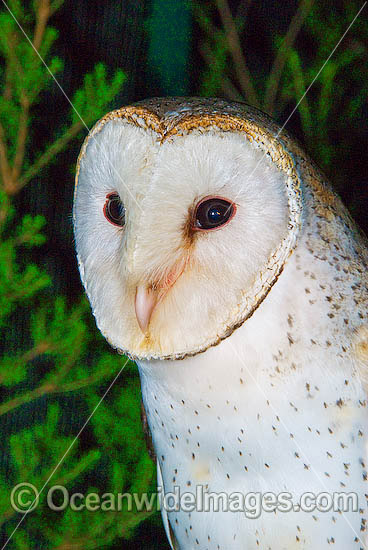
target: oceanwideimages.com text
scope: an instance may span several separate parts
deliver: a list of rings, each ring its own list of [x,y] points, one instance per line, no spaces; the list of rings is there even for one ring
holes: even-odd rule
[[[353,492],[318,493],[306,492],[300,495],[297,499],[289,492],[274,493],[270,492],[251,492],[247,493],[235,492],[230,493],[222,492],[212,492],[202,485],[197,485],[194,491],[183,491],[179,486],[175,486],[171,492],[164,493],[161,487],[154,493],[102,493],[90,492],[86,494],[79,492],[72,492],[62,485],[51,486],[44,494],[39,494],[36,487],[30,483],[21,483],[13,488],[10,497],[10,501],[14,510],[23,513],[29,513],[41,504],[56,512],[61,512],[67,509],[77,512],[83,510],[94,511],[152,511],[164,508],[168,513],[176,511],[191,512],[224,512],[243,513],[248,518],[258,518],[263,513],[279,512],[283,513],[298,512],[310,513],[315,512],[356,512],[360,509],[358,495]]]

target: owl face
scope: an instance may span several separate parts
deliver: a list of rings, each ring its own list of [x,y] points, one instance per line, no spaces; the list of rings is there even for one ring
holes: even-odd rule
[[[258,140],[243,131],[228,129],[228,117],[216,113],[206,126],[192,117],[190,126],[173,125],[171,117],[166,125],[149,111],[128,109],[109,114],[97,124],[84,145],[79,159],[74,210],[76,246],[81,274],[99,329],[114,347],[134,358],[177,358],[198,353],[226,337],[249,317],[273,285],[294,245],[298,222],[298,195],[294,185],[296,176],[281,165],[285,156],[275,153],[279,163],[266,154],[263,138]]]

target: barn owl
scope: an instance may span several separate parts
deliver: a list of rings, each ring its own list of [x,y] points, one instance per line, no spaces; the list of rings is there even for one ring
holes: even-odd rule
[[[97,123],[85,141],[78,160],[74,212],[75,237],[80,273],[99,329],[114,348],[135,360],[139,368],[143,401],[157,457],[158,479],[162,500],[162,516],[171,548],[183,550],[320,550],[332,547],[336,550],[367,549],[366,529],[368,488],[366,465],[368,424],[367,411],[368,328],[367,317],[367,244],[315,165],[286,133],[261,112],[242,104],[213,99],[159,98],[124,107],[106,115]],[[334,498],[344,493],[354,494],[347,506]],[[293,505],[278,502],[287,494]],[[261,509],[255,511],[253,503],[261,501]],[[216,504],[214,495],[226,495]]]

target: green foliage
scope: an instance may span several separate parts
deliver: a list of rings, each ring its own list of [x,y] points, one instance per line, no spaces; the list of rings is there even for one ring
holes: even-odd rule
[[[298,109],[305,140],[311,153],[325,169],[335,160],[338,150],[333,138],[329,133],[329,128],[333,128],[339,123],[346,125],[346,122],[353,123],[355,118],[359,118],[360,112],[368,96],[368,76],[367,65],[364,61],[367,55],[366,45],[368,37],[368,29],[367,20],[363,18],[357,20],[352,31],[352,36],[348,35],[331,57],[320,73],[313,87],[300,104]],[[300,99],[316,76],[358,12],[359,3],[346,3],[338,16],[323,3],[315,3],[305,22],[305,32],[313,45],[313,57],[306,55],[301,48],[290,47],[280,87],[280,104],[284,105]],[[282,40],[279,36],[275,41],[276,49]],[[354,90],[350,96],[346,95],[348,90]],[[348,139],[342,148],[348,147]]]
[[[348,135],[338,147],[330,130],[342,135],[347,121],[352,125],[362,117],[362,109],[367,100],[368,92],[367,48],[368,28],[363,12],[325,65],[327,60],[362,6],[359,2],[344,2],[332,9],[328,3],[301,0],[285,36],[274,36],[272,42],[272,59],[266,60],[264,67],[271,61],[271,69],[267,75],[263,67],[257,67],[250,71],[247,65],[248,53],[242,45],[246,38],[245,33],[248,24],[252,23],[252,7],[247,14],[247,22],[242,14],[231,13],[226,0],[215,2],[211,0],[204,3],[192,0],[193,11],[205,37],[199,48],[206,62],[200,86],[201,95],[209,96],[224,95],[232,99],[241,100],[260,108],[283,123],[296,104],[299,117],[303,141],[315,160],[326,170],[342,153],[347,159],[351,148]],[[318,77],[307,95],[299,102],[318,74]],[[220,27],[214,20],[219,14],[221,21]]]
[[[28,263],[23,267],[19,266],[18,258],[22,253],[23,247],[30,247],[44,243],[44,236],[39,232],[44,224],[44,219],[40,216],[33,217],[26,215],[15,229],[15,236],[11,235],[5,238],[0,241],[0,327],[3,325],[7,317],[13,310],[19,302],[30,298],[35,294],[50,284],[50,280],[47,274],[42,271],[38,266],[32,263]],[[10,207],[8,211],[10,218],[13,214],[14,210]]]
[[[218,32],[213,35],[213,62],[206,67],[202,75],[201,96],[208,97],[214,97],[218,92],[219,83],[226,69],[228,61],[228,48],[225,33]],[[203,18],[203,23],[205,23],[207,19]]]
[[[61,0],[34,0],[33,11],[27,11],[21,1],[10,0],[9,7],[33,44],[33,48],[10,13],[4,9],[0,14],[1,91],[0,96],[0,337],[4,349],[0,359],[0,420],[6,415],[22,419],[3,443],[7,457],[5,470],[0,470],[0,522],[3,532],[12,537],[6,547],[10,550],[49,548],[86,550],[108,545],[119,539],[132,537],[138,524],[152,513],[123,505],[121,510],[74,510],[70,508],[55,513],[47,504],[47,492],[52,485],[63,485],[69,493],[98,494],[132,492],[143,493],[154,490],[154,466],[147,453],[140,423],[140,394],[138,378],[133,364],[111,352],[95,330],[85,297],[71,307],[65,297],[52,295],[52,282],[47,273],[32,260],[34,249],[46,243],[43,231],[46,221],[42,215],[18,214],[14,197],[29,183],[88,125],[104,114],[126,80],[125,72],[117,70],[110,80],[104,64],[98,63],[90,74],[85,75],[82,87],[75,91],[73,98],[74,109],[69,109],[69,125],[58,130],[54,141],[42,151],[34,151],[30,139],[35,108],[43,99],[43,92],[53,81],[51,75],[62,71],[63,61],[51,53],[58,34],[47,21],[62,4]],[[38,506],[23,519],[22,527],[13,531],[22,517],[10,504],[11,489],[20,482],[31,483],[40,493]],[[71,399],[79,403],[80,417],[70,424],[68,408]],[[106,389],[124,366],[124,373],[103,402],[100,386]],[[9,331],[22,318],[26,328]],[[40,57],[44,59],[50,71],[45,66]]]
[[[19,125],[25,106],[27,110],[40,100],[40,94],[50,83],[52,79],[51,74],[56,74],[63,69],[63,63],[59,58],[50,56],[50,51],[57,37],[57,31],[50,27],[45,30],[43,39],[38,49],[40,58],[35,52],[20,30],[14,17],[8,11],[3,11],[0,15],[0,27],[2,31],[0,38],[0,54],[7,62],[4,77],[4,92],[0,98],[0,119],[6,129],[8,150],[10,158],[15,156]],[[10,2],[9,7],[28,36],[32,36],[29,25],[33,22],[29,14],[25,13],[19,2]],[[41,58],[46,59],[50,72],[46,68],[42,62]],[[11,95],[6,92],[11,89]]]
[[[80,448],[80,442],[73,437],[62,436],[60,432],[60,419],[62,412],[59,406],[55,404],[49,406],[45,422],[23,430],[10,438],[10,453],[14,464],[12,481],[14,486],[21,480],[29,480],[39,493],[39,504],[27,517],[27,532],[31,535],[28,548],[37,548],[42,536],[46,548],[68,548],[72,543],[74,548],[86,549],[99,548],[114,541],[118,537],[128,538],[132,535],[136,526],[149,515],[146,511],[128,510],[127,500],[122,499],[119,508],[118,493],[141,493],[151,487],[154,467],[146,453],[144,441],[140,436],[139,415],[131,414],[129,420],[125,419],[124,424],[130,424],[128,431],[116,421],[117,413],[122,418],[128,407],[123,404],[128,390],[120,388],[116,396],[111,401],[112,406],[97,412],[93,417],[93,427],[98,447],[83,451]],[[48,497],[57,507],[70,500],[72,494],[79,492],[84,498],[75,501],[82,509],[74,509],[70,507],[58,512],[51,510],[47,502]],[[8,489],[3,484],[8,498],[0,499],[0,514],[9,519],[15,516],[15,512],[9,505]],[[94,511],[83,506],[91,492],[97,494],[97,507]],[[53,491],[50,498],[49,488],[56,486],[65,487],[66,500],[60,490]],[[133,452],[129,444],[132,429],[135,430],[135,447]],[[45,486],[48,479],[53,473],[58,463],[66,453],[66,459],[55,472],[49,483]],[[134,471],[127,466],[125,450],[134,462]],[[22,548],[22,540],[15,537],[12,541],[16,549]],[[101,461],[106,463],[103,480],[99,476]],[[90,400],[98,403],[101,399],[91,390]],[[112,433],[102,430],[113,425],[121,427]],[[93,480],[93,485],[82,482],[86,477]],[[100,506],[101,502],[111,502],[104,509]],[[135,396],[139,389],[136,383]],[[100,441],[106,443],[100,446]]]
[[[100,118],[104,114],[106,105],[113,99],[120,90],[126,78],[125,72],[117,70],[110,84],[107,80],[106,67],[100,63],[96,65],[93,73],[85,75],[82,89],[77,90],[72,100],[74,108],[72,115],[72,123],[78,122],[81,118],[88,124],[93,120]]]

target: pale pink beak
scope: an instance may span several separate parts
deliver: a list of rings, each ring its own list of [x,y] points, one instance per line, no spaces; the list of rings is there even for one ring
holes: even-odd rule
[[[136,290],[135,303],[135,311],[138,324],[142,332],[145,333],[148,327],[153,311],[159,300],[159,298],[162,299],[161,292],[145,285],[139,285]]]
[[[182,273],[185,267],[187,261],[186,259],[178,261],[164,281],[156,285],[139,284],[136,289],[135,302],[135,311],[138,324],[142,332],[146,334],[151,318],[152,314],[155,308],[163,299]]]

